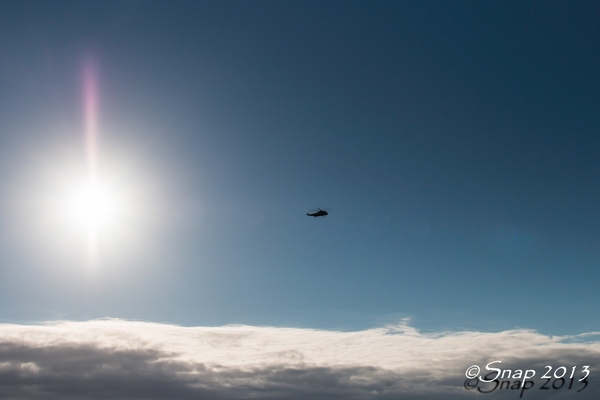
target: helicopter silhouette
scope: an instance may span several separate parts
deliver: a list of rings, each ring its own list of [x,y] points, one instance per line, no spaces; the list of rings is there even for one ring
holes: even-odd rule
[[[308,216],[319,217],[328,215],[328,212],[319,208],[316,209],[318,210],[309,210],[314,212],[305,214]],[[325,209],[328,210],[329,210],[329,208]]]

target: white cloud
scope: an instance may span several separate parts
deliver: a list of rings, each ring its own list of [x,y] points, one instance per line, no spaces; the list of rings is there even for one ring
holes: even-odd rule
[[[0,325],[0,398],[15,399],[37,398],[184,399],[426,399],[456,399],[487,395],[464,388],[466,368],[476,363],[483,369],[487,363],[498,359],[503,362],[492,366],[510,370],[513,375],[518,368],[536,370],[532,388],[523,392],[523,399],[562,398],[591,399],[600,395],[596,377],[600,351],[600,342],[588,340],[595,337],[587,334],[570,337],[551,337],[528,330],[515,330],[496,333],[474,332],[446,332],[435,334],[422,333],[406,324],[354,332],[343,332],[306,329],[244,326],[206,327],[182,327],[163,324],[117,320],[96,320],[84,322],[55,322],[42,325]],[[545,381],[539,377],[546,372],[545,364],[553,367],[552,374],[559,366],[565,366],[567,379],[575,365],[575,378],[571,388],[569,378],[559,390],[561,381],[552,378],[548,390],[541,389]],[[490,394],[496,399],[520,398],[521,389],[507,389],[505,384]],[[578,393],[583,384],[579,382],[584,364],[591,366],[588,387]],[[480,383],[478,387],[485,391],[495,387]],[[512,387],[520,379],[506,379]]]

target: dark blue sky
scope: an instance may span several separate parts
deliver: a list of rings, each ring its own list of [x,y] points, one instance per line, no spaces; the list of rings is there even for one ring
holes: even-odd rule
[[[238,323],[349,329],[377,326],[409,316],[418,328],[499,330],[522,327],[558,334],[598,330],[600,239],[599,143],[600,6],[595,2],[514,1],[420,2],[14,2],[0,4],[2,79],[0,86],[0,190],[3,208],[0,242],[0,316],[3,320],[82,319],[107,316],[195,325]],[[45,198],[57,193],[59,183],[85,170],[83,84],[85,59],[93,59],[98,71],[98,103],[99,161],[122,192],[145,193],[124,218],[130,241],[105,239],[106,257],[94,273],[88,271],[74,240],[61,238],[64,232],[43,218]],[[332,207],[327,218],[307,218],[304,213],[317,207]]]

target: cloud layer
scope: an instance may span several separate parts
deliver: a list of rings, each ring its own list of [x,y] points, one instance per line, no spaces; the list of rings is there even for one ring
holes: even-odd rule
[[[241,326],[207,327],[184,327],[162,324],[107,319],[82,322],[54,322],[41,325],[0,325],[0,399],[50,398],[169,399],[455,399],[493,396],[497,399],[600,398],[596,376],[600,358],[600,344],[592,334],[564,337],[550,337],[528,330],[515,330],[496,333],[468,332],[421,333],[404,322],[400,325],[354,332],[342,332],[308,329]],[[496,360],[503,361],[489,366],[509,370],[497,383],[467,382],[465,370],[476,363],[485,375],[485,365]],[[528,369],[537,373],[524,390],[519,384],[523,379],[516,371]],[[578,381],[584,374],[584,365],[590,366],[587,385]],[[546,365],[552,366],[550,382],[540,377],[549,370]]]

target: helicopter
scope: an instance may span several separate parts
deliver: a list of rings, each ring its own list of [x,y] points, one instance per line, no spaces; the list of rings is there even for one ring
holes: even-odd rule
[[[314,212],[305,214],[308,216],[319,217],[328,215],[328,212],[319,208],[316,209],[318,210],[309,210]],[[329,210],[329,208],[325,209],[328,210]]]

